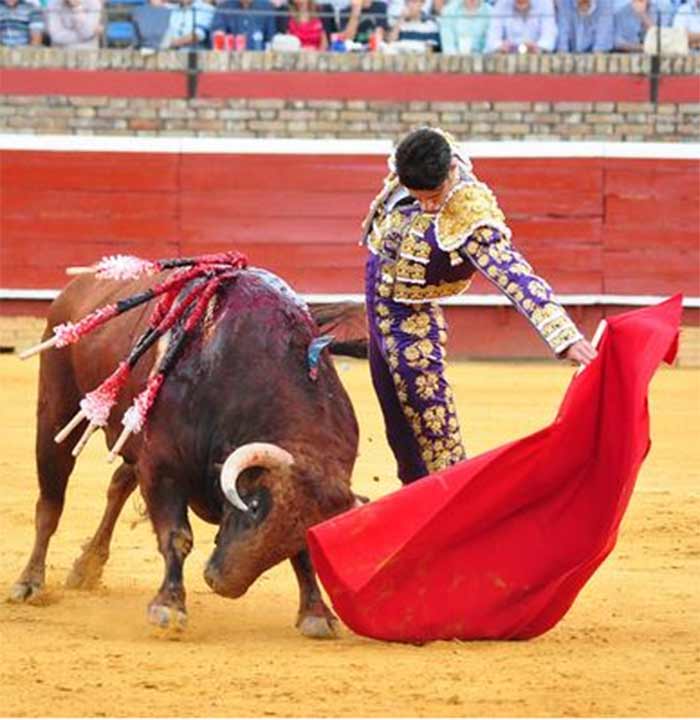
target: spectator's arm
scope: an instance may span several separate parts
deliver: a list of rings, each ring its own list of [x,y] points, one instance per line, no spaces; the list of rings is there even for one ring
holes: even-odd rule
[[[267,15],[265,17],[263,34],[265,43],[270,42],[276,33],[276,17],[273,15]],[[275,7],[270,7],[270,10],[275,10]]]
[[[570,10],[566,5],[567,0],[559,3],[556,21],[557,25],[557,43],[556,48],[558,52],[570,52],[571,22]]]
[[[29,33],[30,31],[30,45],[37,46],[42,44],[43,40],[43,35],[46,27],[42,13],[38,8],[33,10],[30,16]]]
[[[344,40],[354,40],[358,30],[362,8],[362,0],[352,0],[350,16],[347,24],[341,35]]]
[[[441,46],[443,54],[457,54],[459,51],[459,47],[457,35],[457,25],[456,18],[446,15],[439,17],[440,37]]]
[[[614,17],[612,11],[612,3],[605,3],[599,6],[600,13],[597,19],[595,30],[595,35],[592,50],[594,52],[610,52],[614,44]]]
[[[506,8],[503,3],[496,3],[492,11],[488,30],[486,38],[485,52],[498,52],[502,50],[505,34],[505,16]]]
[[[87,41],[95,37],[99,33],[101,14],[101,7],[99,2],[93,2],[89,1],[84,4],[80,3],[74,14],[76,32],[81,41]]]
[[[544,52],[551,52],[555,49],[557,40],[557,28],[554,3],[553,0],[548,0],[542,4],[544,16],[542,20],[541,31],[540,36],[537,42],[537,47]]]
[[[478,26],[477,32],[473,35],[472,52],[480,53],[484,53],[486,50],[487,37],[489,30],[491,20],[490,16],[491,12],[491,7],[482,4],[482,11],[485,12],[485,16]]]

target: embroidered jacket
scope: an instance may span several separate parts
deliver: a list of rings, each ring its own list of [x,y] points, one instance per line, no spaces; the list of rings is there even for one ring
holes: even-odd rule
[[[394,177],[389,176],[382,191],[372,204],[365,226],[367,230],[366,240],[369,250],[383,259],[382,280],[392,288],[391,297],[401,303],[422,303],[465,292],[477,270],[502,292],[530,322],[555,354],[559,353],[583,337],[562,306],[556,301],[551,287],[535,273],[527,261],[511,244],[511,232],[491,190],[471,175],[457,184],[437,214],[423,213]]]

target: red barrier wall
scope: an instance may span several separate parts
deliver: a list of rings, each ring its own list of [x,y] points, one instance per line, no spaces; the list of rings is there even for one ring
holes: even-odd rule
[[[0,286],[7,288],[57,288],[65,284],[64,266],[90,263],[104,255],[122,252],[158,257],[235,248],[247,253],[251,262],[277,271],[302,292],[361,292],[364,251],[357,246],[359,224],[385,171],[385,159],[378,156],[233,155],[4,151],[0,155],[1,216],[0,221]],[[538,270],[560,293],[667,294],[679,291],[699,296],[700,169],[696,161],[619,159],[476,159],[475,172],[494,189],[513,229],[515,241]],[[475,292],[492,292],[492,287],[480,277],[473,286]],[[523,348],[526,355],[537,348],[537,338],[533,335]],[[524,323],[510,310],[506,322]],[[601,311],[587,311],[592,325]],[[486,311],[471,310],[472,319]],[[456,322],[469,322],[465,313]],[[489,310],[492,316],[506,310]]]

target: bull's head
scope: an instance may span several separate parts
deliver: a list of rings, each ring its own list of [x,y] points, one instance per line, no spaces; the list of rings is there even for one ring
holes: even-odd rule
[[[205,580],[214,591],[227,597],[240,597],[262,572],[304,549],[306,528],[353,505],[353,497],[347,483],[330,484],[338,490],[318,500],[315,484],[303,475],[310,472],[305,462],[297,463],[291,453],[279,446],[266,443],[251,443],[237,448],[225,461],[221,470],[220,485],[226,499],[215,549],[205,569]]]

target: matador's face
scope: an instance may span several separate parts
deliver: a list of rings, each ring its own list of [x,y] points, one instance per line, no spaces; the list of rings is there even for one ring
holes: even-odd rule
[[[457,160],[453,158],[448,175],[444,182],[434,189],[429,189],[417,190],[406,188],[409,193],[419,204],[423,213],[437,213],[445,202],[452,189],[459,180],[459,172]]]

